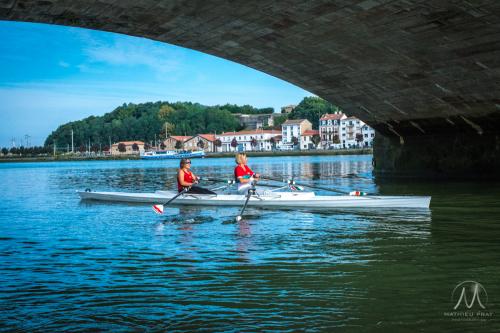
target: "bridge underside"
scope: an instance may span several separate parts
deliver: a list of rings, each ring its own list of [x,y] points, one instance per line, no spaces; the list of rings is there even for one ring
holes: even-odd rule
[[[418,176],[473,175],[495,170],[499,165],[500,101],[499,89],[500,73],[500,2],[496,0],[452,1],[328,0],[245,1],[241,0],[137,0],[133,1],[113,0],[90,1],[86,0],[0,0],[0,19],[58,24],[110,31],[171,43],[232,60],[288,81],[316,94],[340,106],[347,113],[359,117],[377,130],[379,134],[375,147],[376,170],[379,174]]]

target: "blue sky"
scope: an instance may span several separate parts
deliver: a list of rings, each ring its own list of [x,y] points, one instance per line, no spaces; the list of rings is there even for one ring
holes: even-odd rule
[[[101,115],[124,103],[136,103],[152,101],[191,101],[209,105],[231,103],[252,105],[258,107],[274,107],[277,111],[282,105],[295,104],[310,93],[289,83],[233,62],[184,48],[140,38],[91,30],[50,25],[0,21],[0,115],[0,147],[10,147],[12,138],[16,138],[17,144],[28,133],[33,145],[41,145],[49,133],[65,122],[81,119],[90,115]]]

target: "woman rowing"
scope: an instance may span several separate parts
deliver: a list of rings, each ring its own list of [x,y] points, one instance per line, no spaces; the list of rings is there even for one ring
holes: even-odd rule
[[[238,192],[242,193],[246,193],[250,189],[252,188],[254,182],[259,181],[260,175],[253,172],[247,164],[248,160],[246,154],[242,153],[237,153],[235,160],[237,165],[234,170],[234,174],[235,178],[238,188]]]
[[[186,193],[197,194],[215,194],[214,192],[204,188],[195,185],[200,179],[190,170],[191,166],[191,161],[188,159],[181,159],[180,163],[180,167],[178,172],[177,179],[178,193],[186,189]]]

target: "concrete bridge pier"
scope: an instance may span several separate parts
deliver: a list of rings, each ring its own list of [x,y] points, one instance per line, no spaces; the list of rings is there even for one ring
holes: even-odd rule
[[[500,179],[500,132],[491,132],[479,134],[466,131],[430,135],[409,136],[402,138],[391,136],[376,135],[374,145],[374,173],[379,178],[402,178],[406,177],[415,178],[456,179]]]

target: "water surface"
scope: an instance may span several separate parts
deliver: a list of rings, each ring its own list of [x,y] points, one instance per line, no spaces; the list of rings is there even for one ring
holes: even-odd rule
[[[149,206],[80,202],[75,190],[83,189],[144,192],[172,186],[178,161],[109,161],[0,164],[1,195],[0,208],[0,330],[7,331],[178,331],[248,332],[265,331],[351,332],[358,331],[494,332],[499,330],[500,300],[500,241],[500,188],[497,183],[451,182],[410,182],[384,183],[372,178],[371,156],[308,156],[302,157],[251,158],[250,165],[255,171],[272,176],[294,176],[302,181],[347,191],[358,190],[379,194],[432,195],[431,209],[422,211],[402,210],[327,211],[248,209],[242,222],[233,222],[239,208],[206,208],[202,207],[168,208],[164,216],[155,215]],[[493,313],[493,317],[480,320],[448,317],[445,313],[453,311],[452,291],[459,282],[468,280],[481,282],[488,294],[480,295],[487,309],[471,308]],[[233,159],[193,159],[193,169],[199,174],[222,178],[232,175]]]

